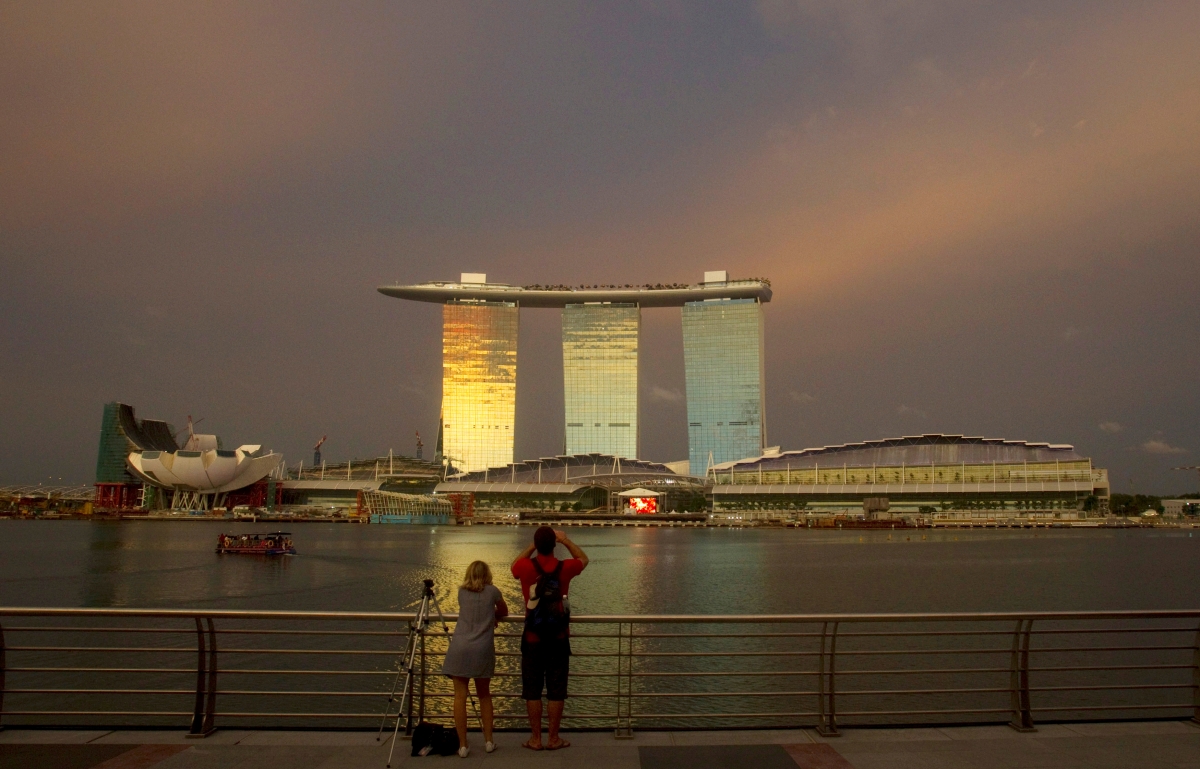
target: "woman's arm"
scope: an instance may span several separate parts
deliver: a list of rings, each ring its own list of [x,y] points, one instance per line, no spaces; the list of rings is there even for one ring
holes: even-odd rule
[[[494,606],[494,627],[498,627],[499,621],[509,615],[509,609],[502,595],[497,588],[497,600]]]

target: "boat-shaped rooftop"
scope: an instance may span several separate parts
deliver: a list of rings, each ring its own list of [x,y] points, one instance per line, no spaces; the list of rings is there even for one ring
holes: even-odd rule
[[[416,301],[440,303],[461,301],[511,302],[522,307],[559,308],[571,305],[595,303],[636,304],[642,307],[670,307],[698,301],[728,299],[757,299],[762,302],[770,301],[772,294],[769,281],[765,279],[745,279],[694,284],[590,285],[577,286],[536,284],[525,286],[483,282],[429,282],[412,285],[385,285],[378,288],[379,292],[388,296]]]

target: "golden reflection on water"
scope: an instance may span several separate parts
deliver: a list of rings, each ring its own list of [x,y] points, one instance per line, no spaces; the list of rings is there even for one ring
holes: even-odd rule
[[[1193,568],[1200,540],[1174,531],[1073,531],[1069,530],[931,531],[917,535],[887,532],[742,529],[571,528],[568,532],[590,555],[591,566],[571,584],[572,611],[582,614],[712,613],[774,613],[1129,608],[1200,603],[1200,574]],[[0,599],[10,605],[250,608],[372,611],[409,609],[419,599],[422,579],[433,579],[445,612],[457,611],[457,589],[467,565],[476,558],[490,563],[497,585],[515,611],[520,609],[519,587],[509,570],[513,558],[532,539],[533,527],[292,524],[297,557],[219,556],[213,551],[217,533],[266,532],[280,527],[219,522],[127,522],[119,523],[0,521]],[[1173,585],[1169,595],[1156,588],[1165,582]]]

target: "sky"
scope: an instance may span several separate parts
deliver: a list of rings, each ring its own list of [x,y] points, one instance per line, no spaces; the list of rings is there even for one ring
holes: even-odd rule
[[[642,3],[0,3],[0,396],[0,483],[92,482],[103,403],[117,399],[182,428],[190,414],[229,445],[260,443],[298,462],[324,434],[326,460],[413,452],[418,429],[432,453],[440,400],[440,309],[380,296],[377,285],[451,278],[472,270],[511,284],[697,282],[706,269],[771,279],[774,296],[765,309],[767,443],[790,449],[934,432],[1071,444],[1110,473],[1114,491],[1167,494],[1197,491],[1198,475],[1170,468],[1200,464],[1200,215],[1200,4],[1194,2],[858,0]],[[521,315],[515,456],[520,459],[561,453],[564,435],[560,311],[527,309]],[[643,311],[642,457],[665,462],[688,456],[679,309]]]

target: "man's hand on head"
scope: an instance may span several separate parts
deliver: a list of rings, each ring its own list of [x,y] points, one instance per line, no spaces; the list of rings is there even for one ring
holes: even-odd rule
[[[563,543],[569,540],[564,530],[555,530],[556,543]]]

